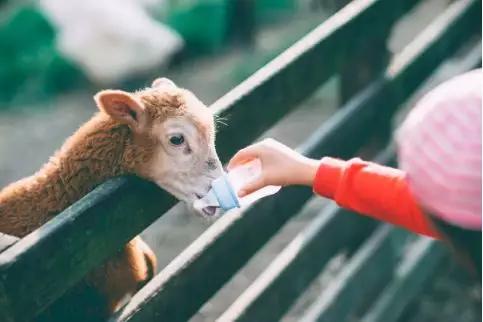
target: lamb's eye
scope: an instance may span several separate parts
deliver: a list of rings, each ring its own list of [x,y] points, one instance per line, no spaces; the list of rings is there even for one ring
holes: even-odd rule
[[[174,145],[175,146],[179,146],[183,144],[185,140],[183,135],[181,134],[176,134],[171,136],[170,136],[169,140],[170,144]]]

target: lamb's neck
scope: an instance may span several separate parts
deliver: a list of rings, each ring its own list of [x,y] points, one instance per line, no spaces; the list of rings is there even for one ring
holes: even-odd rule
[[[99,114],[86,124],[72,137],[66,142],[58,154],[56,167],[58,170],[58,175],[65,187],[66,192],[69,193],[70,203],[76,201],[92,190],[96,186],[110,178],[123,174],[122,160],[124,151],[128,140],[129,131],[127,126],[120,125],[102,114]]]
[[[22,180],[7,187],[0,192],[0,232],[22,236],[32,231],[40,226],[73,203],[81,198],[101,183],[110,178],[123,174],[122,159],[128,136],[128,128],[115,123],[102,114],[98,114],[80,128],[49,161],[41,170],[31,177]]]

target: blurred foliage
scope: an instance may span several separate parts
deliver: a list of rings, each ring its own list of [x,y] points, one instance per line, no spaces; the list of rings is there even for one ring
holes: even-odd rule
[[[266,20],[269,20],[282,14],[292,11],[296,9],[298,5],[298,0],[254,0],[256,5],[255,9],[256,11],[257,20],[262,23]]]
[[[48,98],[59,92],[71,89],[88,82],[81,68],[60,53],[56,45],[57,30],[34,0],[33,1],[10,3],[7,10],[3,5],[0,16],[0,107],[16,103]],[[251,13],[240,14],[233,0],[168,0],[164,4],[160,2],[149,10],[150,14],[161,23],[167,24],[179,33],[187,44],[185,50],[190,53],[187,57],[192,57],[197,55],[218,53],[229,41],[234,28],[241,28],[241,32],[249,32],[251,21],[242,21],[246,18],[251,19],[250,14],[256,17],[256,24],[262,24],[274,16],[294,10],[297,6],[298,0],[245,0]],[[270,55],[263,58],[264,63],[274,56]],[[240,74],[246,77],[246,68]],[[259,66],[260,58],[253,65]]]
[[[243,21],[228,21],[231,19],[237,19],[240,17],[236,13],[232,16],[230,11],[234,9],[234,2],[229,0],[171,0],[169,3],[169,10],[165,18],[165,22],[174,29],[179,32],[190,48],[193,48],[202,52],[212,52],[219,48],[225,43],[229,30],[229,26],[238,23],[243,24]],[[253,1],[255,13],[258,22],[262,22],[273,17],[296,9],[297,5],[297,0],[243,0],[246,1]]]
[[[55,29],[34,6],[26,6],[17,9],[0,24],[0,81],[0,103],[13,100],[26,92],[31,96],[47,95],[70,87],[81,78],[81,72],[72,64],[59,55],[55,48]]]
[[[228,13],[229,0],[205,0],[203,1],[174,1],[170,4],[169,11],[166,18],[166,23],[181,35],[189,47],[204,51],[213,51],[222,46],[226,38],[228,30]]]

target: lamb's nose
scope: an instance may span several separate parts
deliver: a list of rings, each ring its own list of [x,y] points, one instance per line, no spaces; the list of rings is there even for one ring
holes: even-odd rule
[[[206,162],[207,164],[208,170],[213,171],[217,169],[218,167],[218,163],[216,159],[212,158],[211,158]]]

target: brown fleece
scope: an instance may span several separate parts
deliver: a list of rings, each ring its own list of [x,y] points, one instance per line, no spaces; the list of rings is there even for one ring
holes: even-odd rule
[[[0,191],[0,232],[23,237],[39,227],[104,181],[115,176],[126,174],[135,174],[149,179],[149,174],[143,166],[152,158],[156,141],[147,131],[137,132],[127,124],[109,115],[103,106],[98,106],[101,110],[72,135],[55,155],[34,175],[9,185]],[[107,306],[104,313],[109,314],[118,308],[120,301],[125,295],[134,293],[152,277],[156,269],[156,258],[153,251],[137,236],[119,252],[87,276],[85,283],[92,286],[102,295]],[[181,115],[185,112],[184,91],[178,88],[159,90],[149,88],[129,96],[143,105],[146,118],[145,127],[150,128],[154,122],[160,122],[169,117]]]

